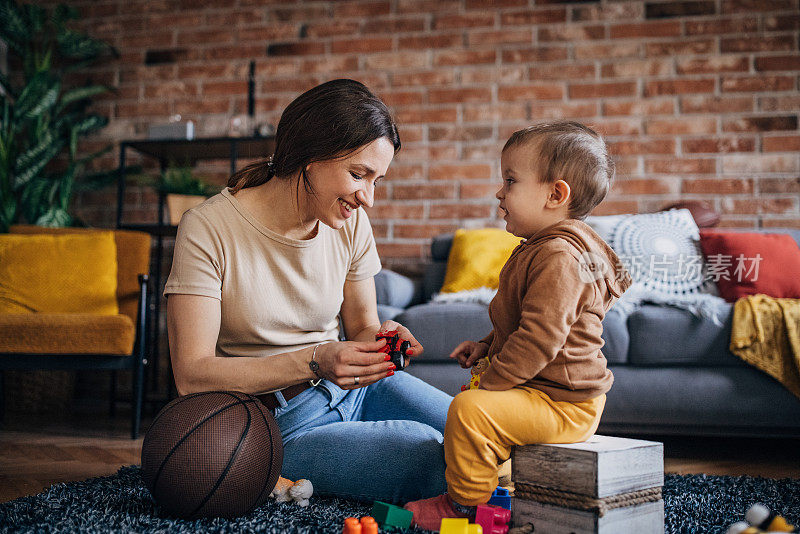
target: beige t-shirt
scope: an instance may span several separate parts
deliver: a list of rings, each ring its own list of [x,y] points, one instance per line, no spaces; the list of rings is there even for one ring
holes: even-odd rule
[[[343,301],[344,280],[356,281],[375,276],[381,268],[369,220],[363,209],[357,209],[339,231],[320,223],[316,236],[306,240],[290,239],[272,231],[255,219],[227,189],[185,213],[178,228],[171,271],[163,294],[188,294],[212,297],[221,300],[221,323],[216,349],[216,356],[263,356],[296,350],[318,343],[337,340],[339,333],[338,315]]]

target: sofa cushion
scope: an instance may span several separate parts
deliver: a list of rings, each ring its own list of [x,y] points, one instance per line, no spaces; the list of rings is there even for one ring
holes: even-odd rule
[[[453,242],[454,235],[450,233],[448,234],[442,234],[434,237],[431,244],[431,255],[433,261],[447,262]]]
[[[378,305],[384,305],[399,308],[404,308],[410,305],[414,301],[417,291],[417,287],[413,280],[403,275],[387,269],[382,269],[374,278],[377,301]]]
[[[410,307],[398,315],[394,319],[409,329],[414,336],[424,347],[424,352],[421,358],[427,361],[451,361],[448,357],[458,344],[465,340],[479,340],[487,335],[492,329],[487,306],[475,303],[441,303],[431,302]]]
[[[513,251],[522,242],[519,238],[501,229],[496,228],[470,229],[460,229],[456,230],[448,259],[444,284],[440,290],[444,293],[453,293],[487,287],[491,289],[497,289],[498,285],[499,273]]]
[[[627,363],[630,338],[624,315],[612,308],[606,315],[603,321],[603,330],[602,337],[605,342],[602,352],[610,364],[620,364]]]
[[[137,322],[140,296],[140,284],[137,275],[149,273],[150,265],[151,236],[145,232],[125,230],[113,230],[117,253],[117,297],[119,312],[128,316],[133,322]],[[57,235],[73,233],[84,234],[106,231],[101,229],[44,227],[31,225],[12,225],[8,232],[12,234],[52,234]]]
[[[381,324],[387,320],[394,320],[396,316],[403,312],[404,308],[395,307],[383,304],[378,304],[377,309],[379,320]]]
[[[629,316],[627,321],[630,337],[629,364],[641,366],[744,366],[743,362],[731,353],[728,348],[730,340],[732,315],[732,306],[726,305],[727,311],[723,316],[723,325],[718,325],[708,319],[699,318],[687,311],[671,307],[644,304]]]
[[[432,298],[434,294],[438,293],[444,282],[447,264],[446,261],[436,261],[434,260],[425,266],[425,270],[423,274],[422,285],[422,302],[428,302]]]
[[[704,230],[701,234],[701,245],[707,262],[716,267],[714,277],[722,297],[731,302],[750,295],[761,294],[777,298],[800,298],[800,248],[790,235],[780,234],[739,232],[733,233]]]
[[[716,294],[716,286],[704,277],[702,255],[699,244],[699,230],[688,208],[644,214],[589,217],[585,220],[612,247],[634,280],[630,292],[661,295],[665,298],[680,298],[705,293]]]
[[[132,354],[135,336],[135,327],[133,321],[126,315],[104,315],[71,313],[65,314],[36,313],[34,314],[0,314],[0,352],[36,354],[53,354],[55,359],[60,354],[109,354],[128,355]]]
[[[113,232],[93,232],[84,234],[36,235],[22,235],[10,234],[0,235],[0,313],[87,313],[114,315],[118,313],[117,293],[117,253]]]

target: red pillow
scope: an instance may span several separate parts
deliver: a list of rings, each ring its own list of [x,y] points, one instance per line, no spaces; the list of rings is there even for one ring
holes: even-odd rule
[[[756,294],[763,294],[777,298],[800,298],[800,249],[794,239],[788,234],[779,234],[728,232],[700,230],[700,244],[709,270],[708,275],[716,282],[722,297],[729,302],[734,302],[740,298]]]

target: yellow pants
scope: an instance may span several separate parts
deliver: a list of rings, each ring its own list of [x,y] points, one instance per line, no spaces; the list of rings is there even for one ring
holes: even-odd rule
[[[477,389],[467,390],[456,395],[449,409],[444,436],[446,479],[450,496],[457,502],[464,505],[485,504],[498,484],[498,465],[510,457],[512,447],[538,443],[571,443],[584,441],[593,435],[598,425],[606,400],[605,395],[581,402],[556,402],[539,389],[521,386],[504,391],[492,391]]]

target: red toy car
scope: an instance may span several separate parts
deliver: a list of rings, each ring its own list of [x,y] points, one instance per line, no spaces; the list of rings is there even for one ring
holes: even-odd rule
[[[397,371],[404,369],[406,365],[406,356],[410,348],[410,342],[406,340],[401,340],[398,331],[394,330],[393,331],[379,332],[376,336],[376,340],[385,339],[387,343],[379,351],[390,355],[391,362],[395,364]]]

